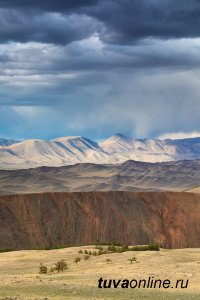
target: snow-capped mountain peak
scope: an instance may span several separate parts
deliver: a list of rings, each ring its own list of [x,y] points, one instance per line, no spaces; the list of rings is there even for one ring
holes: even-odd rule
[[[129,138],[122,134],[118,133],[113,136],[100,143],[94,141],[85,137],[77,136],[68,136],[54,139],[50,141],[38,140],[29,140],[21,142],[13,140],[0,139],[0,168],[7,169],[26,168],[44,166],[57,166],[70,165],[78,163],[89,163],[106,164],[124,162],[128,160],[133,160],[147,162],[158,162],[180,160],[185,160],[200,159],[200,138],[177,140],[135,139]]]
[[[118,133],[116,134],[102,142],[103,143],[100,143],[101,148],[105,151],[109,153],[112,153],[130,150],[131,149],[132,139],[122,134]]]
[[[128,141],[128,142],[132,140],[132,139],[120,133],[118,133],[114,135],[104,141],[103,143],[107,143],[111,142],[110,143],[122,141]]]
[[[21,142],[20,141],[12,139],[8,139],[0,138],[0,147],[3,146],[1,147],[8,146]]]

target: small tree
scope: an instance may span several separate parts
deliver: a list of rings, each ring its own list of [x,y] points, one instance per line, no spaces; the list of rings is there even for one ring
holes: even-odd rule
[[[133,257],[127,260],[131,262],[129,263],[132,264],[135,260],[136,262],[136,257]]]
[[[48,270],[48,268],[41,263],[39,269],[39,274],[47,274]]]
[[[77,263],[81,261],[81,258],[79,257],[77,257],[74,259],[74,263]]]
[[[59,274],[59,272],[63,272],[63,271],[68,269],[68,266],[65,260],[61,260],[55,263],[55,269]]]

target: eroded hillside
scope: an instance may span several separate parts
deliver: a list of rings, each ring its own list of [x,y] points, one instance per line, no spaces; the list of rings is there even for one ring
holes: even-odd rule
[[[52,193],[5,196],[0,196],[0,248],[21,249],[30,249],[48,247],[80,245],[83,244],[116,240],[124,243],[133,244],[146,244],[152,242],[156,242],[160,244],[164,247],[174,248],[193,247],[200,247],[200,195],[187,193],[151,192],[136,193],[128,192],[82,192],[78,193]]]

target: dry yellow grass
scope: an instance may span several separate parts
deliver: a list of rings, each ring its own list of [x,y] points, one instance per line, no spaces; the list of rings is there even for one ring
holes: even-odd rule
[[[150,299],[154,300],[173,299],[200,299],[200,249],[162,250],[158,252],[127,252],[119,254],[107,254],[99,256],[92,256],[88,261],[81,260],[81,262],[76,264],[73,262],[75,257],[79,256],[83,258],[85,254],[78,254],[79,249],[95,251],[93,246],[87,246],[85,247],[76,247],[56,250],[44,251],[23,251],[3,253],[0,254],[0,300],[8,297],[22,299],[35,299],[64,300],[109,299],[128,299],[132,300],[137,299]],[[170,279],[173,283],[178,279],[189,279],[189,285],[188,289],[167,289],[169,290],[149,289],[98,289],[98,279],[101,277],[109,279],[134,279],[148,279],[149,276],[153,276],[158,279]],[[50,268],[59,259],[65,259],[69,266],[69,270],[58,274],[39,275],[38,273],[40,262]],[[134,256],[136,260],[132,265],[128,259]],[[111,259],[110,263],[106,263],[106,259]]]

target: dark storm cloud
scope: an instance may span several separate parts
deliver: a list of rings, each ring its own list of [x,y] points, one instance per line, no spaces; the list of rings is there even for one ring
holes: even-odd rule
[[[194,37],[200,36],[200,0],[104,0],[106,1],[101,0],[99,5],[89,11],[91,14],[106,24],[107,32],[103,37],[106,42],[121,43],[129,44],[138,40],[151,37],[164,39],[171,38]]]
[[[105,73],[105,71],[119,72],[147,72],[154,68],[167,71],[174,70],[183,70],[198,69],[200,66],[200,46],[199,39],[164,41],[154,41],[134,46],[127,46],[105,45],[96,37],[91,37],[82,41],[74,42],[66,46],[62,46],[36,43],[5,45],[0,48],[1,55],[0,56],[0,75],[5,76],[19,76],[42,75],[40,76],[77,73],[86,79],[85,84],[91,84],[91,79],[88,80],[88,73]],[[72,84],[71,79],[69,84]]]
[[[47,1],[4,0],[0,2],[0,42],[13,41],[36,41],[60,44],[68,43],[73,40],[82,39],[89,34],[98,33],[101,39],[106,43],[123,44],[131,44],[143,39],[152,38],[167,39],[171,38],[196,37],[200,36],[200,0],[98,0],[67,1],[61,0],[53,1],[45,0]],[[76,13],[76,30],[71,30],[70,25],[69,15]],[[79,19],[84,16],[92,17],[93,25],[87,23],[85,27]],[[62,21],[57,20],[58,16],[56,13],[62,16]],[[101,22],[102,26],[96,26],[97,20]]]
[[[25,9],[35,10],[50,11],[54,11],[59,12],[68,11],[82,7],[93,5],[97,4],[98,0],[1,0],[0,3],[0,7],[4,8]]]
[[[31,13],[24,14],[24,13],[18,11],[0,10],[0,43],[4,43],[12,41],[17,42],[26,42],[33,41],[45,43],[67,44],[73,41],[80,40],[84,39],[92,34],[97,30],[98,24],[92,18],[85,15],[78,16],[77,14],[72,14],[67,16],[58,14],[50,13],[39,13],[35,14]]]

